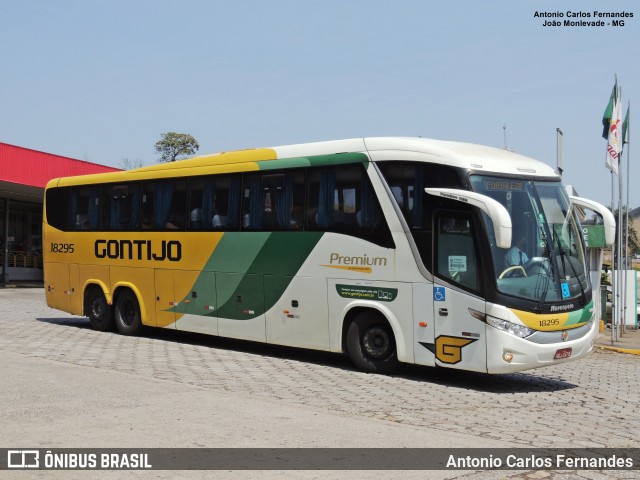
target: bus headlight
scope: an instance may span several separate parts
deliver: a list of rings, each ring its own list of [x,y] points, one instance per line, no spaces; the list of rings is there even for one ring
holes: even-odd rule
[[[488,324],[498,329],[519,337],[521,338],[525,338],[533,334],[536,331],[527,327],[512,323],[505,320],[500,319],[487,315],[486,320]]]

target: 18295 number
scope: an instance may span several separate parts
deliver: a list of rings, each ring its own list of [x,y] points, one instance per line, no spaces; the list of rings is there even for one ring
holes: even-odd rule
[[[539,320],[539,323],[540,327],[545,327],[558,326],[560,323],[558,319],[546,319],[542,320]]]
[[[51,252],[54,253],[74,253],[74,244],[72,243],[51,243]]]

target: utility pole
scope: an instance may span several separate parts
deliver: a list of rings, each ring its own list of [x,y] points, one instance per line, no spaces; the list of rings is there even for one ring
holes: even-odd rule
[[[560,128],[556,128],[557,136],[557,171],[560,177],[562,177],[563,171],[563,132]]]

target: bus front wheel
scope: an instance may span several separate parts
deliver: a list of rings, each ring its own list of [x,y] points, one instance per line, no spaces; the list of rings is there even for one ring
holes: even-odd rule
[[[379,314],[371,312],[363,312],[358,314],[349,327],[347,334],[347,348],[349,356],[356,367],[366,372],[379,373],[391,373],[397,370],[399,366],[397,356],[395,339],[391,328],[384,318]]]
[[[92,329],[103,332],[112,330],[114,326],[114,322],[112,308],[107,302],[103,292],[98,288],[92,288],[92,289],[87,298],[87,309],[86,313],[89,319]]]
[[[117,297],[115,307],[115,321],[117,329],[121,334],[128,335],[135,335],[139,333],[142,327],[141,317],[139,305],[136,295],[130,290],[123,290]]]

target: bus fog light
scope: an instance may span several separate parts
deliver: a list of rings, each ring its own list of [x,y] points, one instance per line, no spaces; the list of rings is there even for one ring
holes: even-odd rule
[[[503,355],[503,360],[508,363],[512,363],[511,362],[513,359],[513,354],[510,352],[505,352]]]

